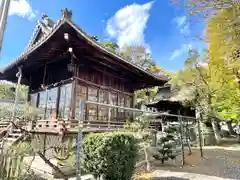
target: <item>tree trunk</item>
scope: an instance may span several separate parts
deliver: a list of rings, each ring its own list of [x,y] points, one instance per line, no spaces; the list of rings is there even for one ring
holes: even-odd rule
[[[64,179],[64,180],[68,180],[68,177],[56,166],[49,161],[41,152],[37,152],[37,154],[41,157],[39,158],[44,159],[42,160],[56,171],[60,173]]]
[[[219,124],[214,117],[215,116],[211,116],[214,115],[214,110],[212,106],[212,104],[211,95],[208,95],[208,118],[212,119],[211,120],[211,122],[215,138],[217,146],[219,144],[220,144],[221,139],[220,132]]]
[[[150,170],[150,163],[148,157],[148,155],[147,148],[144,148],[145,158],[146,164],[146,168],[149,173]]]
[[[232,120],[230,121],[226,121],[226,122],[230,135],[236,135],[236,134],[233,129],[232,124]]]
[[[211,122],[214,134],[217,146],[219,143],[220,145],[221,138],[220,133],[217,122],[215,122],[217,121],[211,118]]]

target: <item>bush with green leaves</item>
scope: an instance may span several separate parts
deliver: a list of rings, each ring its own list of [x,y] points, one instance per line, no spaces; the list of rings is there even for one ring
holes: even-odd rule
[[[84,139],[83,142],[82,156],[83,160],[83,167],[84,171],[91,173],[96,178],[100,177],[105,180],[130,180],[132,176],[134,169],[137,157],[137,148],[138,150],[137,142],[133,135],[128,133],[120,132],[108,132],[106,133],[96,133],[87,135]]]

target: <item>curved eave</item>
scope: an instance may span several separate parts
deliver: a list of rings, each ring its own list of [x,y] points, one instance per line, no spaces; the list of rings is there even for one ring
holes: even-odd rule
[[[118,60],[127,64],[140,71],[149,76],[151,76],[155,78],[157,80],[165,82],[169,81],[170,79],[169,77],[164,75],[158,76],[150,72],[145,70],[139,66],[136,65],[131,62],[128,61],[123,58],[115,53],[112,52],[107,49],[99,44],[99,43],[93,40],[79,27],[71,21],[66,20],[67,23],[73,28],[83,37],[93,46],[103,52],[109,55],[115,59],[119,59]]]
[[[49,34],[48,34],[42,39],[37,42],[32,46],[28,47],[18,58],[5,68],[3,70],[3,74],[7,72],[9,70],[17,66],[20,66],[23,61],[24,63],[24,61],[27,57],[27,56],[35,51],[45,43],[46,43],[51,36],[60,28],[63,23],[64,25],[64,21],[59,21],[59,23],[57,23]]]
[[[161,99],[163,100],[154,101],[150,103],[149,103],[145,105],[149,107],[152,106],[150,107],[157,106],[159,104],[166,104],[164,103],[169,104],[183,104],[179,101],[170,99]]]
[[[118,55],[112,52],[111,52],[99,44],[95,41],[90,38],[84,31],[71,21],[64,19],[62,19],[56,24],[55,25],[49,34],[48,34],[43,38],[37,42],[33,45],[27,48],[18,58],[5,68],[3,70],[2,76],[0,73],[0,78],[2,79],[4,78],[4,74],[11,69],[21,65],[27,58],[27,56],[34,52],[35,51],[49,40],[51,36],[52,36],[57,32],[60,27],[66,23],[72,27],[74,29],[90,44],[94,47],[116,59],[124,63],[148,76],[153,77],[155,80],[160,81],[163,83],[164,83],[170,80],[167,76],[163,75],[159,76],[157,76],[154,74],[145,70],[138,66],[124,59]]]

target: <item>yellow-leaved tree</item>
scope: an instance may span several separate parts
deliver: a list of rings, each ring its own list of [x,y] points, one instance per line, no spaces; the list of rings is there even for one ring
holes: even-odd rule
[[[240,6],[233,6],[225,8],[219,11],[208,21],[208,25],[206,30],[207,38],[209,46],[209,74],[211,77],[210,83],[214,85],[218,91],[217,96],[213,96],[213,104],[219,113],[220,118],[228,120],[239,120],[240,116],[239,112],[240,110],[240,86],[239,82],[240,64],[240,39],[239,35],[240,31],[240,21],[238,20],[240,15]]]

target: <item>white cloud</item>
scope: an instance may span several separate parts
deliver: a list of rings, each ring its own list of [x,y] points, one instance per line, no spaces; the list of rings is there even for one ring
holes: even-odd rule
[[[186,35],[190,34],[189,23],[187,23],[180,29],[180,33]]]
[[[190,34],[190,30],[189,26],[190,26],[189,22],[187,21],[187,17],[185,16],[181,16],[179,17],[175,17],[173,20],[173,22],[177,24],[177,26],[180,30],[180,33],[186,35]]]
[[[187,52],[191,49],[192,49],[192,44],[183,44],[181,47],[181,48],[174,50],[172,54],[171,55],[170,60],[173,60],[181,56]]]
[[[109,36],[117,40],[119,46],[122,47],[126,44],[131,45],[146,45],[144,37],[144,31],[146,27],[146,25],[150,15],[149,12],[153,4],[153,1],[147,3],[142,5],[138,4],[133,4],[125,7],[117,11],[114,16],[110,18],[107,22],[107,26],[106,29]]]
[[[173,20],[173,22],[177,23],[177,26],[180,27],[185,24],[187,19],[186,16],[183,16],[179,17],[175,17]]]
[[[24,18],[28,18],[29,20],[33,20],[36,16],[36,14],[33,10],[31,6],[27,0],[12,0],[10,4],[9,15],[16,15]]]

